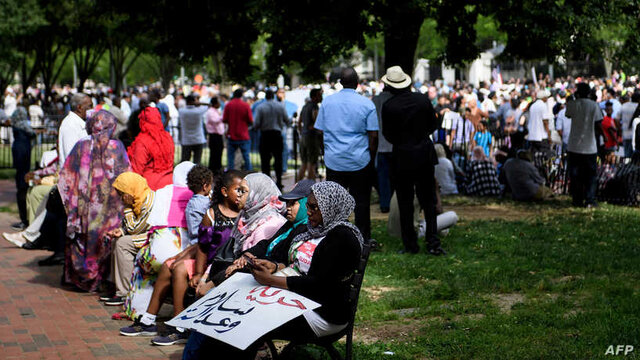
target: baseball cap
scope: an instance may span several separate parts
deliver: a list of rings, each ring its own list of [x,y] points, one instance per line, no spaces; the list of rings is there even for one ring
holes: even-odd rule
[[[281,201],[294,200],[298,200],[308,196],[311,192],[311,188],[315,183],[315,181],[310,179],[305,179],[298,182],[290,192],[280,195],[279,198]]]

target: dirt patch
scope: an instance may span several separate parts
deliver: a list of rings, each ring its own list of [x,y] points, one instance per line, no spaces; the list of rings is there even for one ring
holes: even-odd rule
[[[363,287],[362,290],[364,290],[371,301],[376,301],[380,299],[383,295],[385,293],[393,291],[397,291],[401,289],[394,287],[374,286],[372,287]]]
[[[483,314],[461,314],[463,315],[458,315],[454,316],[452,320],[454,321],[467,320],[479,320],[484,318],[486,316]]]
[[[418,333],[420,328],[432,322],[442,320],[438,317],[432,317],[434,318],[415,320],[407,320],[400,322],[386,322],[379,326],[372,326],[362,325],[354,328],[354,341],[366,344],[371,344],[380,341],[394,341],[399,342],[410,341]]]
[[[520,220],[531,217],[536,216],[536,212],[532,210],[527,210],[524,208],[495,204],[489,204],[485,205],[456,205],[446,206],[444,210],[447,211],[455,211],[462,221],[487,220],[493,219],[512,220]]]
[[[555,284],[560,284],[567,283],[584,279],[584,276],[580,275],[574,275],[576,276],[570,275],[569,276],[565,276],[558,278],[552,279],[551,282]]]
[[[510,293],[506,294],[495,294],[490,297],[493,302],[499,307],[501,312],[510,313],[513,305],[524,302],[525,296],[521,294],[517,293]]]

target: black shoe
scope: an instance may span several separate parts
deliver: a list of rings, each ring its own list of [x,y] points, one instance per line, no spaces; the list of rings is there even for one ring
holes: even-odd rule
[[[54,254],[47,258],[43,260],[38,261],[38,265],[41,266],[48,266],[63,265],[65,260],[64,254],[54,253]]]
[[[427,252],[428,253],[435,256],[445,255],[447,254],[445,250],[440,247],[438,247],[436,248],[428,249]]]
[[[37,250],[42,249],[44,248],[43,243],[44,242],[39,239],[41,238],[39,238],[34,241],[30,242],[26,242],[26,243],[22,245],[22,248],[28,250]]]
[[[380,212],[383,213],[388,213],[390,212],[390,208],[388,207],[380,207]]]
[[[18,223],[11,224],[11,229],[13,229],[15,231],[22,231],[26,229],[27,227],[27,225],[25,223],[21,222],[16,222]]]

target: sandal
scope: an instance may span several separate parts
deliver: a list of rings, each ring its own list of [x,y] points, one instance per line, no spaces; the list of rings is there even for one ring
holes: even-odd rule
[[[112,320],[127,320],[132,321],[132,319],[124,312],[117,312],[112,315]]]

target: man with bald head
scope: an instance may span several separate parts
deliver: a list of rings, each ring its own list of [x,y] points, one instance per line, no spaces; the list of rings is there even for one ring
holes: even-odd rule
[[[58,149],[59,169],[62,169],[65,160],[77,142],[88,135],[85,125],[86,115],[87,111],[92,108],[92,103],[90,97],[82,93],[77,93],[72,96],[70,102],[71,110],[68,115],[64,118],[60,126],[58,134]]]
[[[356,201],[355,214],[355,222],[365,239],[370,239],[370,218],[369,207],[372,184],[372,179],[376,176],[373,164],[377,152],[378,120],[375,104],[370,100],[356,92],[358,84],[358,75],[352,67],[345,67],[341,73],[340,82],[343,87],[341,91],[325,98],[317,116],[314,128],[322,132],[324,147],[324,158],[327,171],[327,180],[334,181],[347,188]]]

